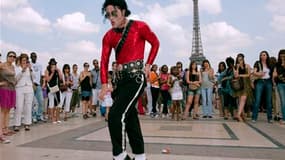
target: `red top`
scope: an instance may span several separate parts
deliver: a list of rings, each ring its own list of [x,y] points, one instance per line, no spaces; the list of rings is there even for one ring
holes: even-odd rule
[[[146,63],[148,64],[152,64],[153,63],[158,51],[159,47],[159,41],[156,36],[150,29],[147,24],[141,21],[133,21],[133,22],[130,27],[129,30],[128,34],[120,52],[116,60],[117,64],[123,64],[138,60],[140,60],[144,59],[145,41],[148,41],[151,45],[151,49]],[[122,35],[122,33],[115,32],[114,29],[110,29],[104,36],[103,39],[101,61],[101,73],[100,71],[102,85],[107,83],[108,69],[109,60],[111,53],[112,49],[116,47]]]
[[[168,73],[161,73],[160,75],[160,79],[164,81],[167,81],[160,86],[161,90],[166,91],[164,90],[169,90],[169,87],[168,83],[167,83],[169,75]]]

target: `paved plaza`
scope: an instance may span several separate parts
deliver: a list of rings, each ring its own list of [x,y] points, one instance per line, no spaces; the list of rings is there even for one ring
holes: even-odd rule
[[[285,160],[285,126],[278,123],[268,124],[263,115],[258,122],[253,124],[250,121],[246,123],[239,123],[232,120],[226,121],[216,115],[213,119],[202,119],[193,121],[192,119],[184,121],[175,121],[168,118],[167,119],[157,118],[153,119],[148,116],[140,116],[148,160],[272,160]],[[112,160],[111,145],[107,125],[102,117],[90,118],[84,121],[81,117],[71,118],[66,122],[60,124],[42,123],[33,125],[30,132],[22,130],[14,136],[9,137],[13,143],[4,145],[0,143],[0,160]],[[161,153],[162,149],[169,149],[171,153],[167,154]],[[131,153],[129,145],[127,150]]]

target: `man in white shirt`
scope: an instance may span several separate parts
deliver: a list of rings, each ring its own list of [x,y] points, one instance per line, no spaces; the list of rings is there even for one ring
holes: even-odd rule
[[[38,106],[36,110],[34,111],[33,112],[33,120],[34,122],[41,121],[45,121],[44,117],[43,116],[43,109],[44,111],[43,104],[43,98],[41,82],[42,69],[42,65],[37,62],[37,54],[34,52],[33,51],[30,55],[30,56],[32,63],[31,63],[34,79],[33,78],[34,90],[34,95],[37,101]]]

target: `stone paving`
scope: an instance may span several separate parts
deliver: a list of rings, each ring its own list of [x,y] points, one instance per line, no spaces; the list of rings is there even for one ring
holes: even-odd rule
[[[148,160],[239,160],[284,160],[285,154],[285,126],[277,123],[272,124],[268,124],[263,115],[257,123],[239,123],[232,120],[226,121],[216,116],[212,119],[207,119],[179,121],[175,121],[168,118],[166,119],[159,118],[153,119],[148,116],[140,116],[145,143],[145,148]],[[103,118],[100,117],[84,120],[80,117],[68,119],[68,121],[61,124],[44,123],[33,125],[30,132],[22,130],[18,133],[10,138],[13,143],[5,145],[0,143],[0,160],[86,160],[112,160],[111,145],[107,125]],[[164,154],[160,151],[166,148],[170,150],[170,154]],[[131,153],[129,145],[127,146],[129,154]]]

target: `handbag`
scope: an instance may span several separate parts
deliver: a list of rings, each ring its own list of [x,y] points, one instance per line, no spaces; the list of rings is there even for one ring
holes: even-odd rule
[[[244,89],[244,85],[243,80],[242,78],[233,78],[231,81],[231,86],[233,90],[238,91]]]
[[[55,86],[51,87],[50,86],[48,82],[47,85],[49,89],[50,93],[55,93],[60,91],[60,89],[58,85],[56,84]],[[56,82],[58,82],[58,78],[56,78]]]
[[[189,89],[192,91],[194,91],[198,89],[200,87],[198,85],[194,84],[189,84]]]
[[[60,87],[59,88],[61,92],[67,91],[68,88],[67,85],[66,85],[62,83],[60,83]]]
[[[60,90],[58,86],[59,85],[56,85],[52,87],[48,86],[50,91],[50,93],[55,93],[59,91]]]
[[[255,88],[255,81],[261,78],[257,76],[256,76],[252,73],[251,72],[249,79],[250,77],[250,84],[253,89]],[[261,69],[261,65],[258,61],[258,68]]]
[[[32,88],[33,86],[33,88],[34,93],[37,89],[37,84],[33,83]]]
[[[250,75],[250,84],[253,89],[255,85],[255,81],[259,79],[259,77],[255,76],[252,72]]]

